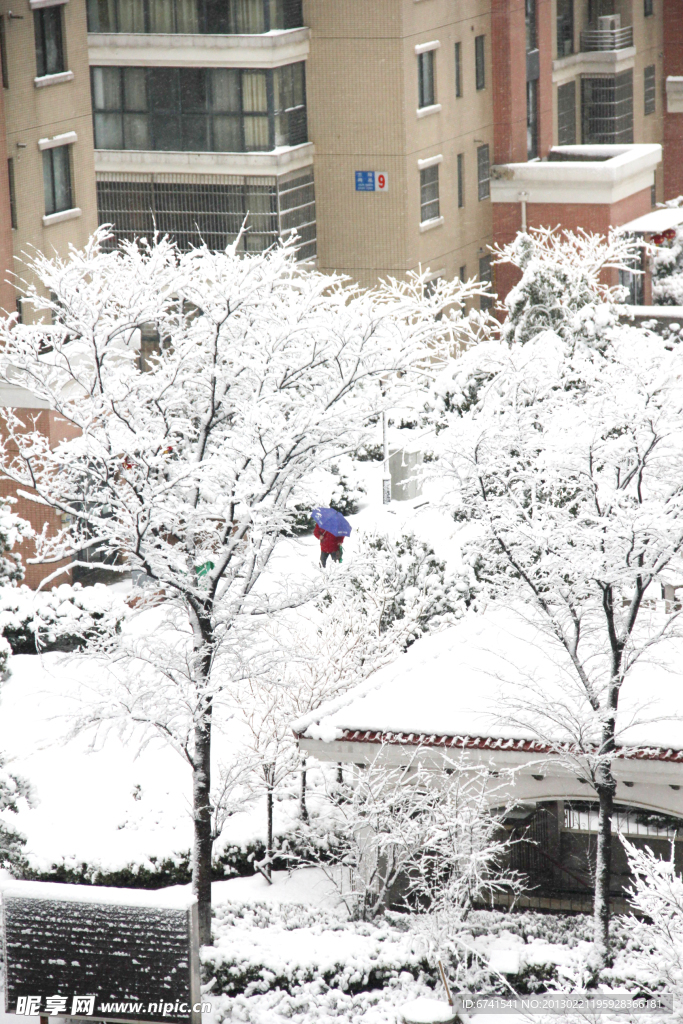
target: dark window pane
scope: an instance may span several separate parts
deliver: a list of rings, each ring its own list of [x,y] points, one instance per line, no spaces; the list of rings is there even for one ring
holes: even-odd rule
[[[644,16],[650,16],[654,14],[654,0],[644,0]]]
[[[477,90],[485,89],[485,36],[482,35],[475,38],[475,81]]]
[[[536,0],[525,0],[525,19],[526,41],[526,48],[527,52],[537,48],[537,30],[536,7]]]
[[[647,115],[654,113],[656,108],[656,66],[652,65],[644,68],[644,114]]]
[[[150,111],[157,112],[163,110],[174,112],[179,112],[180,108],[179,81],[179,68],[154,68],[147,71],[148,102]]]
[[[213,129],[212,152],[241,152],[244,148],[241,126],[241,119],[236,116],[222,115],[215,115],[212,119]]]
[[[70,154],[68,146],[60,146],[51,150],[53,157],[54,191],[56,210],[63,210],[72,208],[70,164]]]
[[[122,70],[123,74],[124,109],[131,112],[145,112],[148,108],[147,97],[146,68],[129,67]]]
[[[424,53],[418,54],[418,105],[420,109],[435,104],[434,50],[431,50]]]
[[[182,112],[204,112],[207,108],[207,78],[205,68],[185,68],[180,70],[180,97]]]
[[[151,148],[149,137],[149,126],[147,114],[123,114],[123,121],[124,148],[134,150],[147,150]]]
[[[0,69],[2,80],[2,84],[3,88],[9,88],[9,83],[8,70],[5,21],[4,15],[0,15]]]
[[[149,20],[149,31],[153,33],[174,33],[176,30],[174,14],[174,5],[173,0],[148,0]]]
[[[456,98],[462,97],[462,52],[461,43],[457,42],[455,45],[455,92]]]
[[[478,186],[478,197],[479,201],[489,198],[490,194],[490,170],[489,147],[487,144],[477,147],[477,154]]]
[[[482,284],[492,284],[492,269],[490,256],[484,256],[479,259],[479,279]],[[482,295],[480,298],[480,310],[488,310],[492,308],[493,300],[490,295]]]
[[[92,67],[91,76],[93,107],[96,111],[120,111],[122,102],[121,91],[121,76],[120,69],[116,67]]]
[[[117,17],[118,31],[122,32],[139,33],[143,33],[147,31],[145,23],[145,0],[116,0],[117,6]]]
[[[87,5],[87,26],[89,32],[113,33],[117,31],[116,16],[116,0],[88,0]]]
[[[421,223],[440,217],[439,194],[439,170],[438,165],[420,170],[421,204]]]
[[[211,74],[212,110],[218,112],[239,112],[241,108],[240,91],[240,74],[238,69],[221,69],[212,69]]]
[[[94,113],[94,133],[96,149],[123,149],[123,122],[122,115],[118,113]]]
[[[54,186],[52,168],[52,150],[44,150],[42,155],[43,161],[43,175],[45,208],[45,214],[49,215],[55,212],[55,205]]]
[[[36,54],[36,66],[37,78],[45,75],[61,73],[65,70],[62,31],[62,5],[44,8],[34,11],[34,30]]]
[[[182,116],[182,144],[180,148],[185,151],[206,151],[210,149],[209,140],[209,119],[206,115],[193,114]]]
[[[570,55],[574,52],[574,0],[557,0],[557,54],[558,58]]]
[[[17,221],[16,197],[14,171],[14,162],[13,158],[8,158],[8,169],[9,199],[10,205],[10,213],[11,227],[15,229],[18,227]]]
[[[538,156],[538,80],[527,81],[527,159],[533,159]]]
[[[572,81],[558,87],[557,94],[558,116],[558,145],[576,145],[576,83]]]
[[[203,31],[212,34],[228,34],[233,31],[231,27],[230,8],[230,4],[224,0],[205,0],[204,11],[205,9],[205,20]]]
[[[182,149],[182,144],[180,124],[180,116],[166,113],[153,113],[149,115],[152,146],[154,150],[178,151]]]
[[[460,208],[464,207],[464,154],[461,153],[457,155],[457,184],[458,206]]]

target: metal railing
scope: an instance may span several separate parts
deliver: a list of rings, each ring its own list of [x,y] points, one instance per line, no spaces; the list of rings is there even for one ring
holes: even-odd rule
[[[589,29],[581,32],[581,52],[617,50],[633,46],[633,26],[628,26],[623,28],[613,29]]]

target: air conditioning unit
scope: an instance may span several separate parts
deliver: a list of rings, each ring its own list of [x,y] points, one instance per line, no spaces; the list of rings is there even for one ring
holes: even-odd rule
[[[601,31],[615,31],[621,28],[621,14],[614,14],[612,15],[598,17],[598,29]]]

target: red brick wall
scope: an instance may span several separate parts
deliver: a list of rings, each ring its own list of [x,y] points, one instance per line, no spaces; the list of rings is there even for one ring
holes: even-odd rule
[[[527,227],[559,227],[565,230],[575,231],[579,230],[606,235],[611,226],[618,226],[651,210],[651,197],[649,187],[614,204],[527,204]],[[504,245],[512,241],[521,227],[521,203],[492,203],[494,244]],[[494,269],[496,290],[500,299],[504,298],[519,279],[519,272],[511,265],[497,265]]]
[[[494,163],[523,162],[527,160],[526,129],[526,39],[524,9],[524,0],[492,0],[491,8],[494,133]]]
[[[0,480],[0,495],[17,497],[12,509],[23,518],[29,521],[36,531],[40,532],[46,525],[48,535],[54,535],[61,526],[60,515],[53,510],[38,504],[25,497],[18,496],[16,486],[8,480]],[[35,428],[48,435],[52,445],[70,437],[76,436],[77,428],[53,411],[42,409],[16,409],[17,415],[22,419],[28,431]],[[24,541],[18,549],[23,561],[25,572],[24,582],[34,590],[46,576],[51,574],[58,568],[67,564],[67,560],[47,565],[27,565],[27,560],[35,554],[35,548],[32,542]],[[59,575],[54,581],[54,586],[71,580],[71,570]],[[0,431],[4,430],[0,419]],[[20,489],[30,491],[30,487]]]
[[[665,111],[663,121],[663,164],[664,198],[671,199],[683,194],[683,113],[666,114],[666,98],[665,85],[663,81],[661,101]],[[664,23],[664,79],[668,76],[683,76],[683,0],[662,0]]]
[[[7,281],[9,274],[13,269],[13,242],[9,196],[8,159],[4,103],[4,91],[0,84],[0,316],[4,312],[14,312],[16,308],[15,290]]]

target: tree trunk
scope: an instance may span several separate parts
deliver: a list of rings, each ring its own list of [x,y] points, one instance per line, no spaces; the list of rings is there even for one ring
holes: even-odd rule
[[[266,861],[266,869],[268,873],[268,877],[272,880],[273,838],[273,786],[269,783],[267,791],[267,838]]]
[[[307,791],[307,785],[306,758],[302,757],[301,779],[300,786],[300,817],[303,822],[308,823],[309,818],[306,801]]]
[[[594,939],[597,965],[603,967],[608,964],[610,947],[610,895],[612,839],[612,824],[615,784],[610,767],[600,770],[602,778],[596,786],[599,799],[599,816],[596,857],[594,911]]]
[[[338,784],[342,785],[344,780],[343,777],[343,773],[342,764],[338,762],[337,767],[337,773],[336,780]]]
[[[208,945],[211,941],[211,895],[212,849],[213,842],[211,814],[211,719],[209,710],[195,729],[194,743],[193,792],[194,843],[192,870],[192,890],[198,902],[199,939],[200,945]]]

